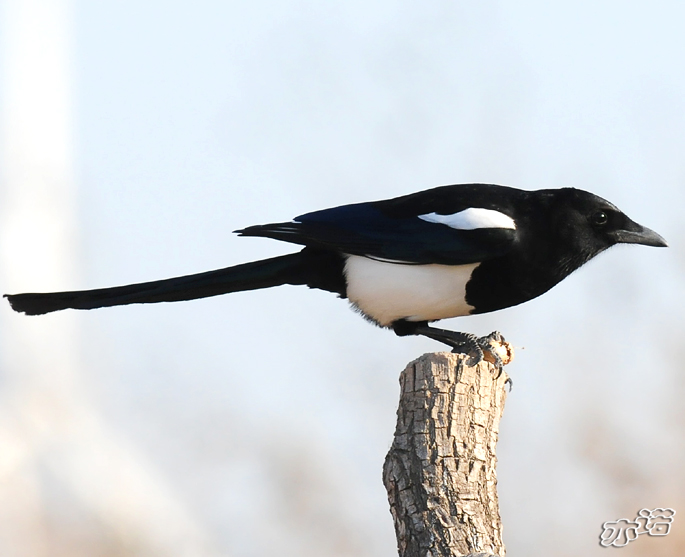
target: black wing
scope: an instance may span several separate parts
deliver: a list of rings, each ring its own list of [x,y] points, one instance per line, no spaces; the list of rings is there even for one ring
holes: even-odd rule
[[[417,216],[437,211],[435,192],[441,188],[421,193],[431,195],[430,204],[409,197],[386,201],[348,205],[306,214],[298,217],[292,222],[252,226],[237,232],[241,235],[267,237],[307,246],[333,250],[344,253],[413,264],[436,264],[459,265],[479,262],[503,255],[509,251],[516,237],[516,230],[509,228],[480,228],[472,230],[460,230],[441,223],[428,222]],[[469,207],[468,199],[462,199],[457,202],[440,204],[440,214],[448,214],[452,211],[457,212]]]

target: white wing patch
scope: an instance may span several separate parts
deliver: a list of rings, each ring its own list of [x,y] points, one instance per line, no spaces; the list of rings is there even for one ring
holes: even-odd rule
[[[460,230],[471,230],[485,228],[495,228],[516,229],[516,225],[513,219],[506,215],[498,211],[481,208],[469,208],[457,213],[446,215],[441,215],[434,212],[429,214],[419,215],[418,218],[428,222],[443,224],[452,228]]]

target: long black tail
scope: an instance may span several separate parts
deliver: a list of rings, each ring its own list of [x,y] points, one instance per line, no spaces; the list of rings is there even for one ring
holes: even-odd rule
[[[212,271],[162,280],[101,289],[50,293],[28,293],[12,295],[5,295],[14,310],[29,315],[38,315],[65,309],[89,309],[138,303],[174,302],[214,296],[234,292],[258,289],[287,284],[301,285],[306,284],[312,287],[338,292],[343,295],[338,285],[326,279],[329,269],[342,266],[338,255],[330,252],[315,252],[305,249],[301,252]]]

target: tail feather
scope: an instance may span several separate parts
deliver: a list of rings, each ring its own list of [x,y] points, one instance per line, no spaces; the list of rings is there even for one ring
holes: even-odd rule
[[[69,308],[78,309],[90,309],[139,303],[152,303],[191,300],[234,292],[266,288],[283,284],[307,284],[307,269],[302,265],[307,254],[300,252],[283,256],[243,264],[213,271],[156,281],[102,289],[48,293],[28,293],[12,295],[5,295],[14,310],[29,315],[39,315]]]

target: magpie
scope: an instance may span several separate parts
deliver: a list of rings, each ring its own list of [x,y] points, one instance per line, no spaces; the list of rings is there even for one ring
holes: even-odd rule
[[[479,338],[474,335],[432,327],[428,323],[447,318],[491,312],[526,302],[543,294],[599,253],[618,243],[664,247],[668,245],[661,236],[631,220],[613,204],[589,192],[573,188],[530,191],[490,184],[464,184],[443,186],[386,200],[346,205],[305,214],[289,222],[255,225],[236,231],[241,236],[255,236],[279,240],[303,246],[299,252],[202,273],[155,281],[94,290],[6,295],[13,309],[34,316],[68,308],[87,309],[130,304],[180,301],[289,284],[324,290],[348,299],[354,309],[377,326],[391,329],[399,336],[422,335],[445,344],[457,352],[470,354],[472,363],[482,360],[484,351],[501,364],[500,357],[491,350],[491,340],[501,340],[499,333]]]

